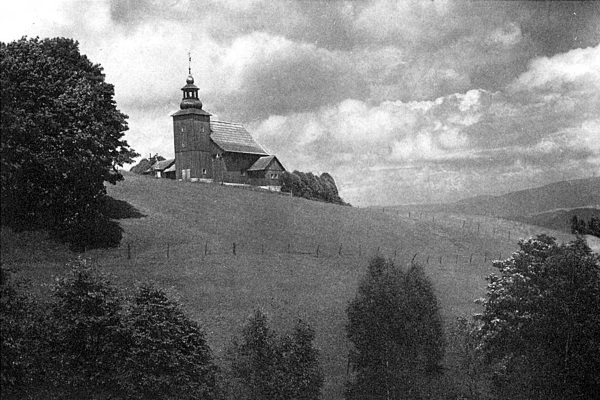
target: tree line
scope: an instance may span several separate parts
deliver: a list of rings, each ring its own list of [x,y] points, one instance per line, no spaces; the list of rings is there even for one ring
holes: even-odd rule
[[[229,372],[217,366],[201,325],[190,318],[181,304],[172,298],[162,289],[150,284],[140,284],[132,295],[128,295],[97,268],[81,259],[74,263],[68,276],[58,278],[48,299],[35,296],[22,282],[15,282],[11,273],[3,268],[0,277],[1,389],[4,398],[92,399],[319,399],[323,380],[323,373],[313,344],[315,332],[305,321],[298,320],[291,334],[278,335],[269,325],[267,317],[258,310],[250,317],[240,338],[234,338],[228,352]]]
[[[294,196],[306,198],[306,199],[327,202],[342,205],[350,205],[344,202],[340,196],[334,179],[330,174],[325,172],[318,176],[310,172],[306,173],[295,170],[291,172],[284,171],[281,176],[282,187],[280,191],[290,193]]]
[[[575,214],[571,220],[571,233],[584,235],[589,234],[600,238],[600,218],[592,216],[586,224],[585,218],[578,218]]]

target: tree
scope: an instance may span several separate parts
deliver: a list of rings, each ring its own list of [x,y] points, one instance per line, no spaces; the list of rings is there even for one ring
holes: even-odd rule
[[[366,276],[360,282],[357,295],[350,303],[347,310],[348,317],[347,336],[354,346],[349,355],[349,361],[355,374],[354,381],[350,383],[347,389],[347,398],[393,399],[419,397],[419,386],[423,377],[430,376],[439,370],[444,349],[443,326],[434,290],[430,281],[425,275],[421,266],[414,264],[406,271],[395,267],[392,261],[376,256],[370,263]]]
[[[496,261],[493,265],[501,272],[499,276],[492,274],[488,279],[487,298],[482,300],[484,311],[478,318],[482,321],[480,347],[484,353],[486,362],[494,367],[497,390],[506,398],[530,398],[561,399],[594,398],[600,390],[600,312],[600,257],[593,253],[581,237],[567,244],[558,244],[555,238],[540,234],[535,238],[519,241],[519,250],[506,260]]]
[[[593,235],[600,238],[600,217],[591,217],[591,218],[588,222],[588,234]]]
[[[301,320],[297,321],[296,325],[292,334],[279,337],[269,328],[267,318],[262,312],[256,310],[243,329],[241,340],[234,337],[232,349],[232,370],[235,377],[241,381],[242,389],[234,397],[239,398],[272,400],[311,400],[320,398],[322,385],[324,381],[323,373],[318,360],[318,352],[313,346],[315,332],[308,324]]]
[[[588,228],[584,219],[583,218],[579,219],[575,214],[572,218],[571,223],[571,233],[583,235],[588,234]]]
[[[179,304],[169,299],[164,291],[149,285],[142,285],[138,289],[126,319],[125,323],[131,336],[127,354],[121,362],[119,383],[124,392],[128,393],[128,399],[213,399],[218,397],[218,370],[213,362],[212,353],[206,341],[204,333],[198,324],[185,315]]]
[[[85,55],[79,54],[78,42],[65,38],[43,39],[22,39],[6,44],[0,42],[0,81],[2,89],[0,126],[2,131],[1,146],[1,197],[2,223],[18,227],[24,224],[54,229],[74,237],[94,227],[101,219],[98,204],[105,192],[104,181],[113,184],[124,178],[116,168],[138,156],[122,137],[127,129],[126,118],[115,106],[113,86],[105,82],[105,77],[100,66],[89,61]]]

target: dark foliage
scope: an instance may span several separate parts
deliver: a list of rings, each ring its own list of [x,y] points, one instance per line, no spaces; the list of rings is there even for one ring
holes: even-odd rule
[[[496,389],[502,398],[519,399],[539,398],[550,399],[573,399],[594,398],[600,391],[600,308],[600,257],[593,253],[581,237],[568,244],[558,244],[554,238],[540,234],[537,238],[519,242],[520,249],[509,259],[495,262],[494,266],[499,270],[500,276],[490,275],[486,300],[481,300],[486,310],[479,318],[483,324],[481,330],[481,347],[487,362],[494,368]]]
[[[133,299],[128,299],[104,275],[88,265],[88,261],[80,260],[73,266],[71,276],[57,279],[50,302],[35,302],[32,297],[22,294],[20,288],[9,280],[3,269],[2,274],[2,355],[1,388],[3,395],[15,398],[72,399],[212,399],[219,398],[218,373],[204,335],[198,324],[188,318],[177,303],[169,299],[163,291],[149,286],[141,286]]]
[[[289,399],[308,400],[320,398],[322,385],[324,381],[323,372],[318,360],[318,352],[313,346],[315,334],[313,329],[302,320],[298,321],[291,335],[283,335],[278,337],[268,326],[267,319],[264,314],[257,310],[243,329],[242,339],[234,339],[233,346],[231,350],[233,375],[240,381],[241,385],[237,392],[233,394],[236,399],[241,399],[284,400]]]
[[[571,232],[574,234],[579,234],[583,235],[587,234],[595,236],[600,238],[600,218],[595,217],[591,217],[587,224],[583,218],[578,218],[575,214],[571,220]]]
[[[43,314],[32,296],[25,294],[29,286],[24,282],[14,282],[13,271],[9,271],[4,268],[0,268],[0,336],[1,340],[0,355],[0,382],[2,395],[18,395],[35,382],[37,376],[43,373],[39,361],[39,350],[44,347]]]
[[[120,386],[134,399],[212,399],[217,397],[218,388],[217,381],[218,370],[213,363],[211,351],[206,342],[205,336],[199,325],[187,317],[179,305],[168,298],[164,291],[150,286],[140,286],[126,317],[127,328],[130,333],[130,346],[125,358],[121,362]]]
[[[316,176],[311,173],[305,173],[297,171],[291,173],[286,171],[282,175],[282,186],[281,191],[291,193],[295,196],[299,197],[303,197],[307,199],[321,201],[343,205],[350,205],[343,201],[339,195],[337,187],[333,178],[330,174],[324,173],[320,176]]]
[[[43,39],[24,39],[6,44],[0,42],[0,80],[2,91],[0,124],[2,133],[1,146],[1,203],[2,223],[16,228],[47,229],[57,231],[64,240],[75,238],[81,243],[98,235],[83,235],[98,226],[105,230],[108,220],[100,213],[100,204],[105,193],[105,181],[114,184],[123,178],[116,168],[138,156],[122,138],[127,129],[126,118],[115,106],[113,86],[105,82],[102,68],[79,53],[78,42],[65,38]]]
[[[350,303],[347,310],[348,315],[347,336],[354,346],[349,355],[349,361],[354,373],[354,380],[348,384],[346,396],[351,399],[373,399],[420,398],[419,389],[426,379],[439,371],[444,352],[443,326],[436,297],[431,283],[419,265],[414,264],[406,271],[395,267],[391,261],[376,256],[370,263],[367,274],[360,283],[357,295]]]

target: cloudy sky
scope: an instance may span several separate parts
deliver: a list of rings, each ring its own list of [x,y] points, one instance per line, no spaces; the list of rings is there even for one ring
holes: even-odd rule
[[[357,206],[448,201],[480,194],[498,194],[561,180],[600,175],[600,2],[392,0],[357,1],[275,0],[18,0],[0,4],[0,40],[6,42],[29,36],[51,37],[62,36],[78,39],[81,52],[104,67],[107,81],[115,85],[117,105],[129,118],[128,143],[140,153],[173,156],[171,112],[177,111],[188,68],[188,51],[192,56],[192,70],[205,108],[216,119],[243,123],[268,150],[279,157],[287,169],[332,173],[344,199]]]

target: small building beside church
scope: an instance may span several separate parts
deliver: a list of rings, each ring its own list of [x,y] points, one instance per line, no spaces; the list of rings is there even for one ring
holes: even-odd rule
[[[276,156],[268,154],[266,150],[258,143],[254,139],[250,133],[239,123],[211,120],[211,114],[204,110],[198,96],[198,87],[194,85],[194,79],[190,73],[182,90],[183,96],[179,110],[172,115],[174,134],[175,166],[175,176],[177,180],[251,185],[266,187],[277,190],[281,187],[281,175],[285,169]]]

